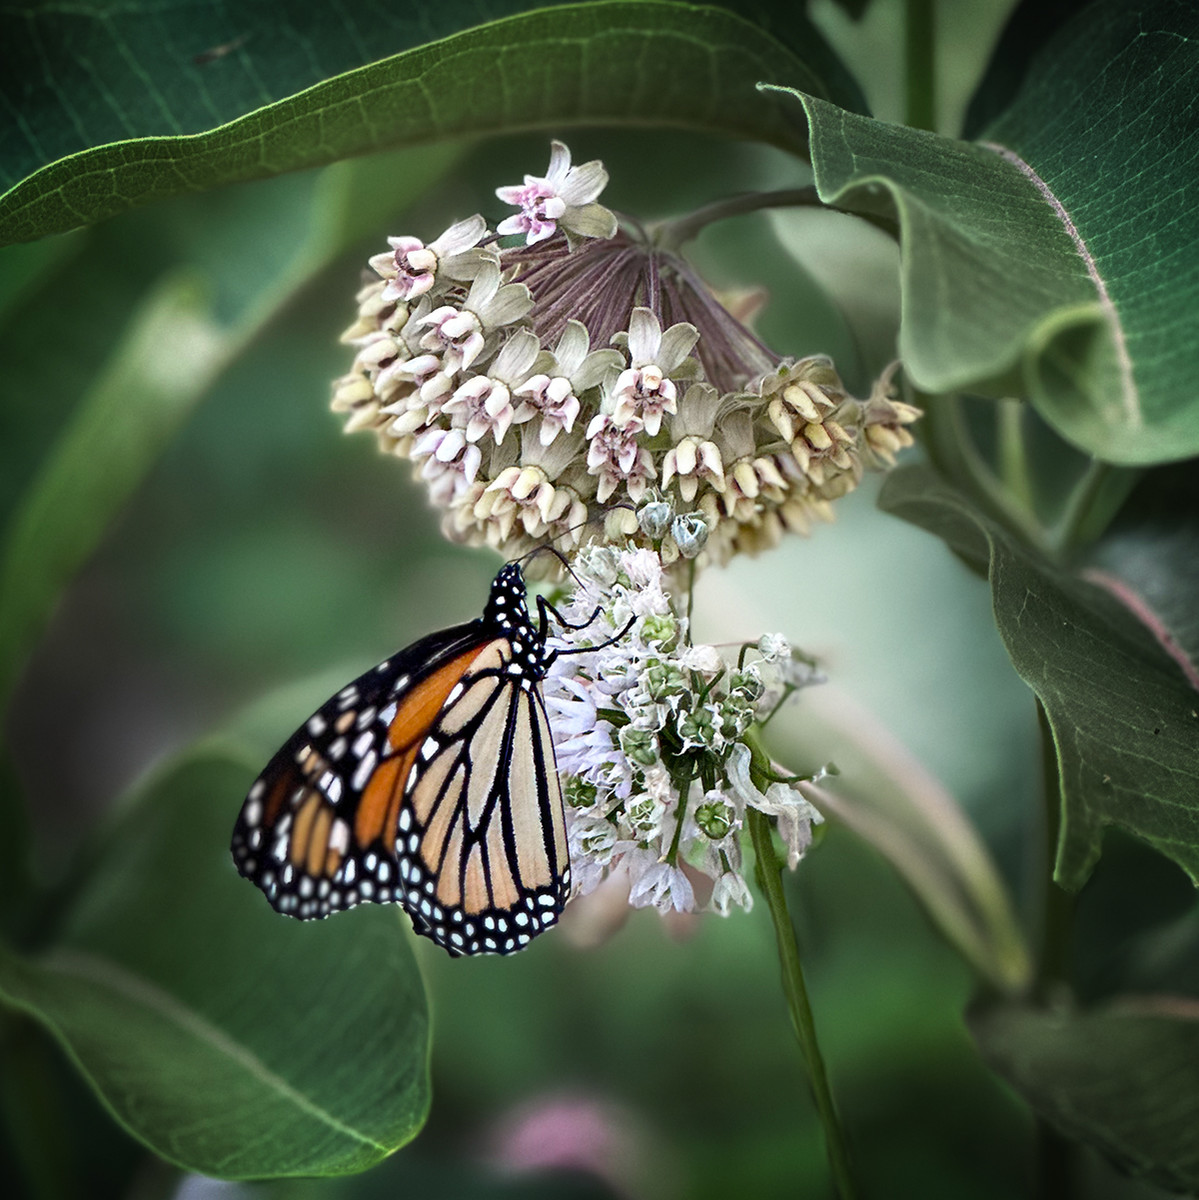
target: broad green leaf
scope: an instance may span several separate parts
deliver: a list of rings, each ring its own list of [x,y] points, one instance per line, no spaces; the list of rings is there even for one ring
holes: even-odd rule
[[[985,1058],[1028,1102],[1033,1109],[1068,1136],[1089,1143],[1129,1172],[1173,1191],[1192,1193],[1199,1187],[1199,1003],[1185,996],[1128,997],[1103,1008],[1087,1012],[1050,1012],[1014,1005],[983,1009],[969,1018],[973,1034]]]
[[[1195,685],[1199,688],[1199,480],[1192,464],[1150,471],[1141,481],[1102,540],[1092,549],[1086,577],[1106,588],[1138,614]]]
[[[810,124],[811,157],[821,199],[844,207],[896,215],[903,239],[901,354],[912,382],[930,392],[981,390],[1001,395],[1024,392],[1062,435],[1103,460],[1129,464],[1176,460],[1199,453],[1199,404],[1193,382],[1199,370],[1199,342],[1193,336],[1193,312],[1199,300],[1199,210],[1190,200],[1199,135],[1191,80],[1199,63],[1199,10],[1187,2],[1102,0],[1068,24],[1031,65],[1015,102],[987,132],[985,144],[969,144],[847,113],[820,98],[800,96]]]
[[[399,908],[368,907],[326,922],[292,922],[273,912],[256,889],[238,877],[226,849],[234,818],[259,761],[213,745],[180,761],[156,779],[115,824],[48,949],[28,957],[0,952],[0,999],[29,1013],[55,1035],[114,1116],[160,1156],[190,1169],[228,1178],[338,1174],[365,1169],[408,1141],[424,1123],[429,1101],[427,1058],[429,1019],[421,980]]]
[[[1192,685],[1193,667],[1163,642],[1141,612],[1114,598],[1108,590],[1040,560],[924,468],[905,468],[889,477],[879,502],[884,508],[939,535],[970,561],[988,562],[995,618],[1013,665],[1042,702],[1052,730],[1061,778],[1062,819],[1055,874],[1058,884],[1072,891],[1081,887],[1099,856],[1105,826],[1117,825],[1148,842],[1199,881],[1199,691]]]
[[[783,708],[770,726],[770,744],[819,747],[835,761],[840,773],[802,790],[824,815],[847,826],[883,855],[915,894],[940,932],[995,989],[1011,994],[1024,990],[1032,973],[1029,954],[1002,879],[983,842],[950,794],[879,722],[830,685],[810,705]]]
[[[70,426],[11,521],[0,558],[0,711],[4,709],[18,670],[49,615],[61,589],[88,556],[161,450],[227,359],[226,339],[212,320],[203,291],[192,275],[169,278],[145,303],[102,376],[81,403]]]
[[[515,4],[431,7],[411,0],[384,7],[353,0],[335,6],[315,3],[257,4],[236,20],[219,4],[165,6],[148,15],[92,0],[93,7],[10,17],[7,76],[32,92],[0,158],[9,190],[0,199],[0,241],[28,240],[90,222],[166,196],[315,165],[376,149],[475,133],[587,123],[683,125],[719,134],[764,140],[802,151],[804,132],[779,99],[754,90],[760,80],[783,83],[860,108],[860,95],[815,30],[799,15],[786,22],[788,46],[727,9],[645,0],[617,0],[555,7]]]

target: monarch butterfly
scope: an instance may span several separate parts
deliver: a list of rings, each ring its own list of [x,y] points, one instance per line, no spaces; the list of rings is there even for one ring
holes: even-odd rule
[[[277,911],[301,919],[321,918],[364,902],[398,902],[406,909],[416,930],[454,955],[515,952],[556,922],[570,893],[570,869],[560,787],[540,682],[560,652],[546,649],[549,605],[539,596],[539,627],[530,618],[521,566],[510,562],[495,577],[481,618],[424,637],[354,680],[319,708],[282,746],[250,789],[233,832],[232,853],[237,869],[260,888]]]

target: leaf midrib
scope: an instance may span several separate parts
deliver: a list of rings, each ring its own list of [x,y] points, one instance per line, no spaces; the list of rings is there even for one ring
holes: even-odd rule
[[[978,144],[996,153],[1019,170],[1034,186],[1052,210],[1072,242],[1097,293],[1099,307],[1108,323],[1120,375],[1123,415],[1135,428],[1143,425],[1143,413],[1124,328],[1117,308],[1095,258],[1064,204],[1045,180],[1016,152],[998,143],[987,141]]]
[[[59,950],[41,960],[45,968],[111,990],[125,999],[146,1007],[246,1070],[257,1080],[330,1128],[383,1154],[389,1154],[393,1148],[346,1124],[272,1070],[252,1051],[230,1037],[200,1014],[151,982],[124,970],[110,961],[78,951]]]

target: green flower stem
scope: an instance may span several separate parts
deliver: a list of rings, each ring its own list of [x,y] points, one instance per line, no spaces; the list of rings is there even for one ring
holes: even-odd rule
[[[1073,488],[1053,533],[1055,545],[1063,555],[1099,537],[1105,530],[1143,474],[1142,469],[1121,467],[1094,459]]]
[[[1049,538],[1032,511],[1024,506],[992,469],[975,445],[963,411],[961,399],[955,395],[924,395],[916,393],[913,401],[924,409],[922,440],[936,468],[953,483],[965,489],[986,512],[1015,533],[1027,545],[1049,557],[1053,553]]]
[[[823,1059],[817,1041],[813,1016],[801,966],[796,938],[787,908],[781,873],[773,844],[769,817],[756,809],[747,806],[746,817],[755,851],[757,882],[769,908],[774,926],[785,994],[793,1026],[805,1065],[811,1090],[824,1131],[831,1172],[840,1200],[854,1200],[857,1194],[852,1177],[847,1146],[834,1103]]]
[[[676,821],[676,827],[670,848],[666,858],[667,862],[673,867],[677,865],[678,850],[682,831],[686,815],[687,805],[690,788],[690,780],[685,780],[680,789],[680,798]]]
[[[1044,817],[1044,845],[1040,875],[1043,881],[1042,903],[1039,918],[1039,951],[1037,956],[1035,994],[1043,1003],[1068,999],[1072,986],[1072,951],[1074,912],[1074,897],[1056,884],[1053,878],[1053,864],[1060,832],[1061,786],[1053,736],[1043,705],[1037,700],[1037,711],[1041,740]]]
[[[1020,506],[1031,513],[1036,511],[1035,500],[1024,435],[1025,406],[1021,400],[1008,398],[996,401],[996,430],[1000,476],[1008,491]]]
[[[708,225],[718,221],[767,209],[795,207],[816,207],[844,213],[871,224],[892,238],[898,239],[898,229],[894,220],[883,215],[839,209],[820,200],[815,187],[785,189],[768,192],[740,194],[705,206],[679,219],[658,224],[649,232],[652,243],[665,253],[678,255],[683,245],[692,240]]]
[[[681,247],[694,238],[708,225],[717,221],[770,208],[805,206],[823,207],[813,186],[760,193],[746,193],[712,203],[676,220],[663,223],[654,230],[653,241],[661,249],[670,253],[677,253]]]
[[[905,86],[905,119],[907,124],[919,129],[934,130],[936,125],[935,42],[935,0],[906,0],[904,26]]]
[[[1045,710],[1038,699],[1037,710],[1041,739],[1044,818],[1044,839],[1039,872],[1043,885],[1034,997],[1043,1004],[1060,1003],[1072,994],[1072,953],[1074,910],[1074,897],[1053,881],[1053,866],[1060,830],[1061,787],[1054,741]],[[1078,1194],[1075,1146],[1043,1118],[1036,1118],[1037,1200],[1073,1200]]]

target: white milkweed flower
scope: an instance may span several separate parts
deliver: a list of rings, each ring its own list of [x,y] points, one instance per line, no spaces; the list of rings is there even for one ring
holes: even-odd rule
[[[630,883],[630,904],[684,912],[696,906],[695,880],[705,876],[712,881],[710,908],[721,913],[750,905],[737,842],[747,804],[778,818],[791,861],[799,861],[817,813],[792,786],[772,781],[760,792],[751,778],[749,748],[742,739],[753,722],[777,704],[778,668],[792,653],[777,635],[765,635],[761,642],[780,659],[759,658],[732,666],[717,647],[689,642],[686,621],[674,612],[663,562],[654,549],[593,546],[585,548],[574,561],[579,585],[562,612],[565,620],[585,627],[562,644],[572,652],[558,657],[545,680],[545,693],[564,790],[571,851],[585,859],[575,877],[580,892],[591,891],[610,874],[624,872]],[[589,845],[597,847],[597,855],[587,859]]]
[[[476,248],[487,233],[487,225],[482,216],[477,215],[454,224],[427,246],[419,238],[408,236],[387,238],[392,252],[372,256],[369,260],[370,267],[386,281],[380,297],[382,301],[396,300],[405,301],[417,299],[432,289],[438,275],[453,281],[473,280],[489,253]]]
[[[410,319],[415,328],[427,330],[420,338],[420,348],[443,355],[446,374],[453,376],[470,367],[483,351],[488,333],[521,320],[533,306],[533,299],[525,285],[515,283],[501,284],[500,268],[489,260],[482,265],[460,309],[451,303],[439,306],[423,317]]]
[[[624,359],[615,349],[602,349],[591,352],[588,332],[582,322],[568,320],[553,354],[547,355],[541,372],[531,376],[514,391],[522,400],[522,406],[518,411],[518,419],[540,418],[539,439],[543,445],[549,445],[560,432],[571,432],[583,406],[579,397],[617,373]]]
[[[682,367],[699,339],[699,330],[688,322],[677,323],[664,332],[657,318],[649,308],[637,307],[632,310],[627,334],[617,334],[613,342],[627,347],[631,365],[619,375],[612,393],[614,401],[613,418],[622,424],[635,418],[650,437],[657,437],[664,413],[677,414],[677,385],[668,376]]]
[[[598,159],[572,168],[570,151],[564,143],[556,140],[551,143],[551,160],[545,176],[525,175],[523,184],[498,188],[495,193],[501,201],[519,208],[519,213],[502,221],[496,228],[499,235],[524,234],[528,245],[547,239],[561,226],[563,230],[581,238],[611,238],[617,231],[616,216],[595,201],[608,183],[608,174]]]
[[[453,425],[465,427],[467,441],[477,442],[486,434],[492,434],[497,445],[501,444],[512,423],[524,419],[513,405],[513,393],[528,376],[540,351],[540,345],[536,336],[526,329],[519,329],[504,345],[485,374],[476,374],[461,384],[441,406],[443,412],[449,414]]]
[[[603,518],[606,538],[615,543],[637,533],[633,511],[652,490],[663,506],[641,532],[671,565],[681,558],[697,568],[770,547],[789,531],[804,533],[833,516],[831,503],[855,487],[867,468],[884,469],[913,438],[908,428],[919,412],[899,399],[893,365],[863,401],[849,395],[827,356],[786,359],[767,347],[745,324],[752,314],[745,305],[715,295],[672,243],[669,223],[653,228],[617,219],[597,201],[608,175],[599,161],[573,166],[567,146],[554,141],[547,173],[496,193],[520,210],[491,233],[482,214],[455,222],[429,244],[409,234],[388,238],[389,250],[369,259],[376,278],[357,293],[357,316],[342,338],[356,349],[351,371],[334,382],[333,406],[350,430],[372,432],[386,453],[413,460],[449,536],[519,557],[548,535],[567,553],[579,544],[581,523]],[[538,516],[517,512],[488,489],[502,476],[514,504],[535,485]],[[573,461],[548,472],[538,454],[576,436]],[[446,457],[458,443],[455,427],[480,452]],[[522,234],[520,245],[501,245],[497,237]],[[511,358],[519,346],[523,359],[516,371]],[[512,493],[512,468],[523,481]],[[513,426],[532,433],[514,439]]]

